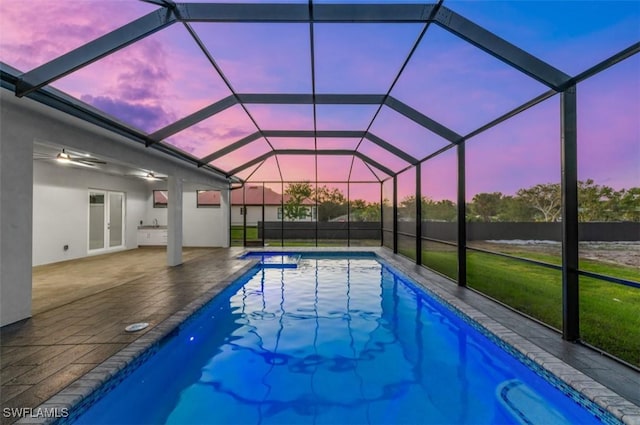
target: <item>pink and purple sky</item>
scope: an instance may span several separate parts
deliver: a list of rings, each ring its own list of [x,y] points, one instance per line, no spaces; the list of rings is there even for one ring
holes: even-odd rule
[[[53,83],[55,87],[149,134],[232,94],[183,26],[177,23]],[[433,119],[463,135],[547,90],[545,86],[432,24],[390,94]],[[469,1],[445,0],[444,5],[573,76],[640,40],[640,1]],[[640,54],[635,56],[578,85],[579,177],[621,189],[640,185]],[[154,5],[134,0],[26,0],[21,2],[0,0],[0,60],[25,72],[156,9]],[[195,23],[191,24],[237,93],[312,93],[309,24]],[[499,191],[508,194],[535,184],[560,181],[560,147],[559,96],[555,97],[468,141],[467,189],[470,199],[475,193]],[[315,88],[317,93],[386,94],[424,25],[417,24],[315,24]],[[235,106],[168,138],[165,142],[200,158],[259,130],[240,106]],[[371,126],[370,131],[419,159],[446,145],[446,141],[385,106]],[[265,130],[313,130],[313,108],[309,105],[251,105],[246,107],[258,126]],[[377,109],[370,105],[317,105],[317,130],[366,130]],[[423,168],[423,185],[432,199],[455,199],[455,152],[429,161]],[[317,149],[358,149],[395,172],[408,164],[365,139],[317,139]],[[314,180],[317,161],[311,156],[278,156],[284,180]],[[264,138],[214,161],[212,165],[229,170],[272,149]],[[317,179],[333,181],[349,177],[351,157],[319,157]],[[253,180],[280,180],[275,158],[271,158],[251,176]],[[274,148],[314,149],[314,139],[270,139]],[[350,176],[352,180],[376,180],[370,169],[357,158]],[[399,198],[412,191],[410,184],[401,185]],[[246,179],[256,166],[238,174]]]

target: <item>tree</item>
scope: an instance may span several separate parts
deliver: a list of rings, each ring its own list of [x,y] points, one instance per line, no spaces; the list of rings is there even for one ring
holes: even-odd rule
[[[380,207],[380,203],[367,203],[365,200],[358,199],[351,202],[350,212],[351,218],[350,216],[351,221],[370,222],[379,222],[381,218]]]
[[[619,210],[619,216],[617,217],[617,221],[625,221],[640,222],[640,186],[627,189],[622,189],[619,193],[619,198],[618,202]]]
[[[492,193],[478,193],[473,197],[471,206],[474,213],[476,215],[483,221],[492,221],[493,218],[498,215],[500,205],[503,195],[499,192],[494,192]]]
[[[399,204],[398,207],[398,216],[399,220],[404,221],[415,221],[416,213],[416,199],[414,195],[405,197]]]
[[[578,189],[579,211],[578,213],[579,221],[585,222],[596,221],[616,221],[620,219],[619,209],[622,193],[615,191],[612,187],[598,185],[591,179],[578,182]]]
[[[457,208],[455,203],[450,200],[446,200],[434,201],[426,197],[422,197],[422,219],[432,221],[455,221],[457,217]]]
[[[498,217],[498,221],[507,222],[531,222],[535,221],[536,210],[530,206],[527,202],[519,197],[509,196],[505,196],[501,199]]]
[[[559,220],[562,211],[560,183],[549,183],[547,184],[539,184],[529,188],[518,190],[517,197],[531,207],[538,211],[541,216],[541,221],[548,222],[555,222]]]
[[[316,197],[315,198],[318,205],[318,221],[329,221],[347,214],[347,200],[343,193],[337,188],[330,188],[325,185],[317,189]]]
[[[309,208],[303,204],[305,200],[310,200],[313,194],[313,190],[311,184],[307,182],[303,182],[301,183],[289,183],[285,191],[285,195],[287,195],[287,199],[284,206],[284,210],[285,218],[292,220],[296,220],[303,219],[309,216]]]

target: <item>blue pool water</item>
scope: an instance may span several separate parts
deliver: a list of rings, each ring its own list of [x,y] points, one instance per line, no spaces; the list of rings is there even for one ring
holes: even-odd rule
[[[260,267],[229,287],[206,306],[144,363],[78,418],[77,424],[440,424],[581,424],[600,423],[596,418],[418,288],[397,275],[374,258],[337,258],[302,255],[295,268]]]

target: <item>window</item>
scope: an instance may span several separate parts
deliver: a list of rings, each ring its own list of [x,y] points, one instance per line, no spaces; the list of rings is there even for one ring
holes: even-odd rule
[[[197,207],[200,208],[202,207],[207,208],[219,208],[221,200],[221,192],[216,190],[197,190]]]
[[[240,207],[240,215],[244,215],[244,207]]]
[[[167,208],[168,198],[168,192],[164,190],[154,190],[153,193],[153,207],[156,208]]]

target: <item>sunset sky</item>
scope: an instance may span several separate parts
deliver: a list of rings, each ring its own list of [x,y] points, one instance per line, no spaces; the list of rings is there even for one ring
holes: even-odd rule
[[[144,132],[151,133],[232,94],[182,24],[175,24],[55,82],[51,85]],[[389,94],[463,136],[547,90],[545,86],[437,26],[432,24]],[[444,5],[572,76],[579,73],[640,40],[640,1],[444,1]],[[621,189],[640,185],[640,54],[635,56],[578,85],[579,177]],[[0,0],[0,60],[25,72],[156,9],[152,4],[131,0]],[[193,23],[193,27],[237,93],[312,93],[309,24]],[[467,194],[498,191],[509,195],[523,187],[560,181],[560,104],[558,95],[475,137],[467,145]],[[423,24],[323,24],[314,24],[315,93],[386,94],[423,28]],[[415,157],[422,158],[447,145],[447,141],[385,106],[372,124],[377,105],[317,105],[317,130],[369,130]],[[241,106],[235,106],[168,138],[165,142],[200,158],[259,130]],[[318,157],[317,166],[314,157],[277,157],[284,180],[323,180],[349,179],[352,157]],[[251,105],[246,108],[262,130],[314,130],[312,105]],[[423,168],[423,185],[432,199],[455,198],[455,149],[431,160]],[[274,148],[314,149],[314,139],[273,139],[260,139],[211,163],[228,171]],[[396,172],[408,164],[365,139],[317,139],[318,149],[355,149]],[[275,157],[268,160],[252,175],[251,179],[280,180]],[[351,173],[351,180],[376,180],[371,170],[357,158]],[[400,186],[400,198],[413,190],[410,183]],[[257,167],[251,167],[238,175],[247,178]],[[319,1],[315,3],[345,3],[341,1]],[[380,179],[388,176],[374,169]]]

